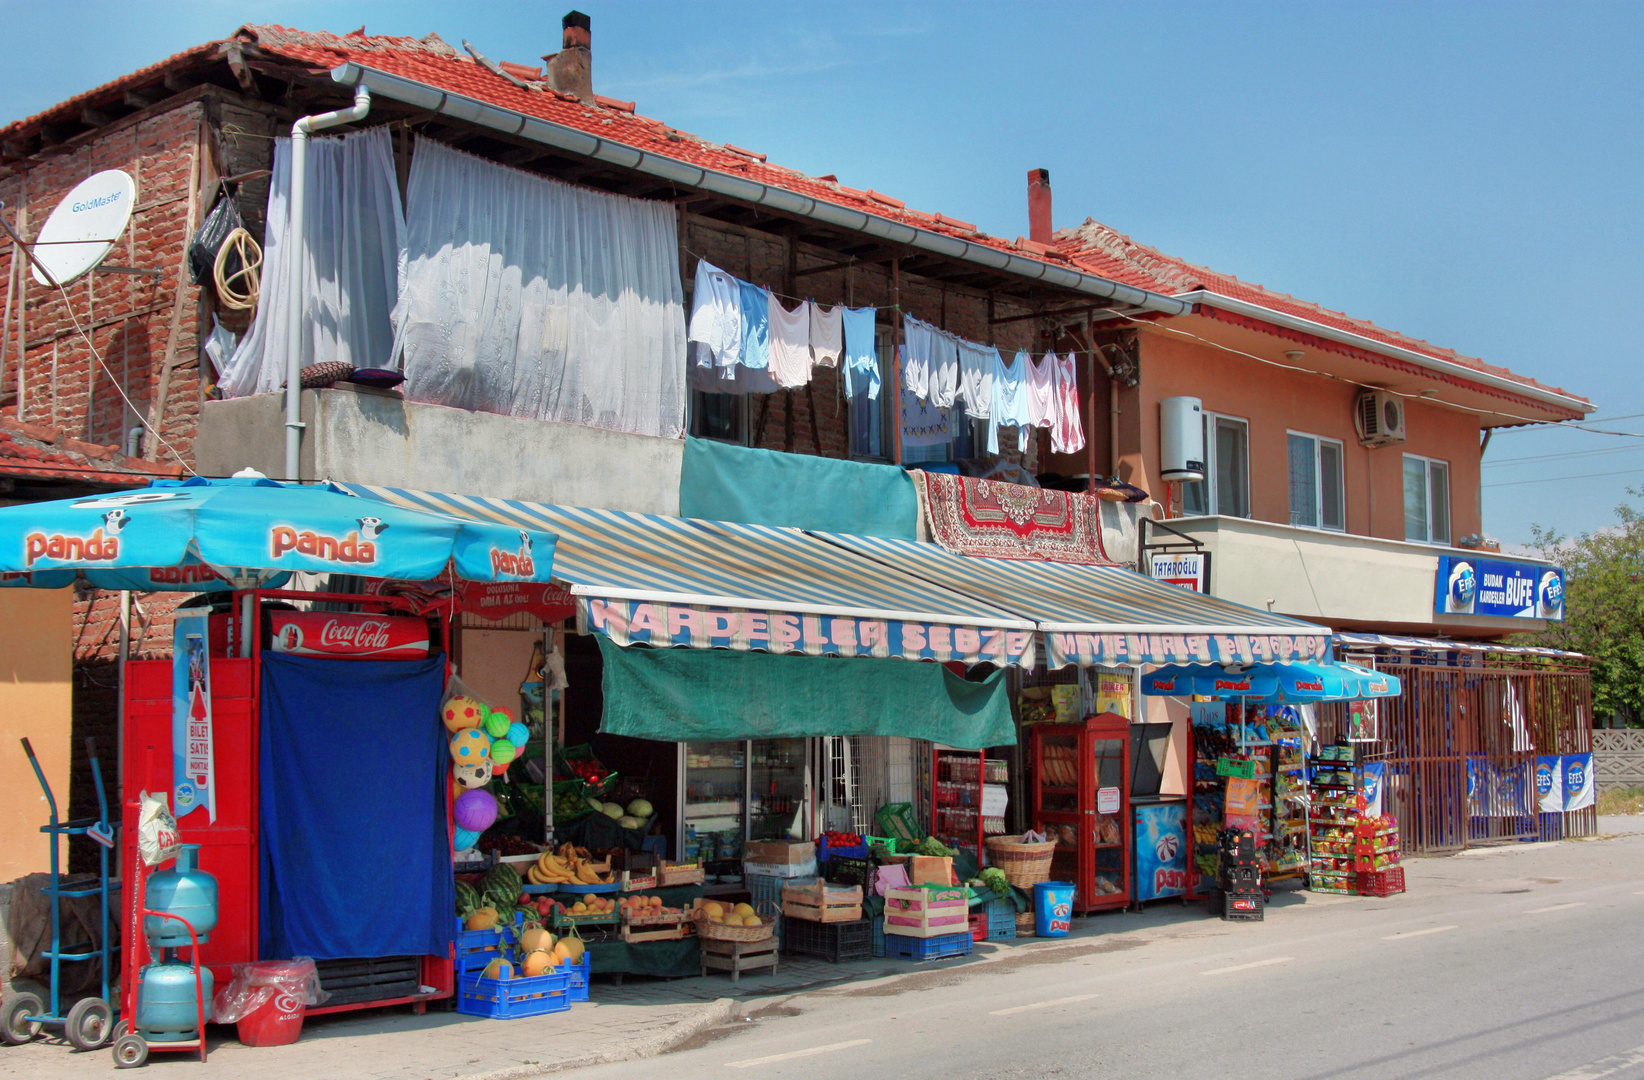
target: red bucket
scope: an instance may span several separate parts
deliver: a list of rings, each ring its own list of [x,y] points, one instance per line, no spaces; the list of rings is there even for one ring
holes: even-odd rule
[[[249,965],[247,973],[251,985],[269,987],[272,993],[266,1002],[237,1022],[238,1039],[242,1044],[256,1047],[286,1045],[298,1041],[307,1007],[300,997],[304,978],[312,972],[312,962],[266,961]]]

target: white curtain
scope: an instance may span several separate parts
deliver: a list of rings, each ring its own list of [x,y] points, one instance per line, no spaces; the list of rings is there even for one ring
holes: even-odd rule
[[[405,227],[388,128],[380,126],[360,133],[310,139],[306,160],[305,235],[303,275],[304,331],[302,366],[324,361],[342,361],[358,368],[391,366],[393,351],[392,314],[398,293],[399,262],[405,249]],[[289,137],[276,140],[267,216],[261,299],[252,325],[218,378],[226,397],[278,391],[285,383],[289,318],[288,211],[291,171]]]
[[[406,393],[411,400],[670,438],[683,436],[686,368],[686,335],[675,210],[671,204],[602,194],[508,168],[419,138],[407,190],[407,254],[394,316],[396,354],[406,375]]]

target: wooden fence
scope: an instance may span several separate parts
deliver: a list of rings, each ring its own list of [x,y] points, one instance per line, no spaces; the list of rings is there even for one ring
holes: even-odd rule
[[[1534,779],[1536,756],[1584,752],[1592,749],[1590,677],[1586,669],[1501,665],[1477,667],[1423,666],[1380,659],[1376,667],[1398,676],[1405,686],[1400,698],[1378,701],[1379,741],[1362,746],[1365,759],[1385,761],[1384,809],[1398,818],[1405,850],[1415,852],[1453,851],[1486,843],[1556,839],[1594,834],[1597,821],[1593,809],[1551,814],[1539,814]],[[1346,707],[1338,704],[1321,708],[1321,734],[1329,741],[1345,733]]]

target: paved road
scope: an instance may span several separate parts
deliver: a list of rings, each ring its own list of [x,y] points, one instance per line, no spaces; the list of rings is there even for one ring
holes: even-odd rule
[[[1516,846],[1409,864],[1410,893],[1385,900],[1299,895],[1280,899],[1260,925],[1105,915],[1093,923],[1100,932],[1055,950],[1018,951],[1002,960],[800,995],[662,1059],[578,1070],[587,1080],[728,1077],[918,1080],[1021,1077],[1252,1078],[1279,1080],[1490,1077],[1494,1080],[1644,1080],[1644,832],[1604,840]]]

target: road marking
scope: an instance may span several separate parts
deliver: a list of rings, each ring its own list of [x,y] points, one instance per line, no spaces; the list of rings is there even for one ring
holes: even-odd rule
[[[1447,925],[1383,936],[1382,940],[1392,941],[1428,935],[1458,929],[1457,925]]]
[[[1581,906],[1586,906],[1586,902],[1570,902],[1534,909],[1529,909],[1524,912],[1526,914],[1533,914],[1546,913],[1574,908]]]
[[[736,1068],[752,1067],[852,1048],[870,1043],[871,1039],[857,1039],[752,1059],[727,1063],[727,1067]]]
[[[1289,962],[1294,959],[1290,957],[1277,957],[1224,968],[1214,969],[1202,972],[1207,977]]]
[[[1644,1046],[1640,1046],[1624,1052],[1591,1062],[1549,1078],[1546,1080],[1599,1080],[1640,1064],[1644,1064]]]
[[[1001,1016],[1009,1016],[1037,1009],[1086,1001],[1101,997],[1102,994],[1092,993],[1067,997],[992,1011],[988,1015]]]

